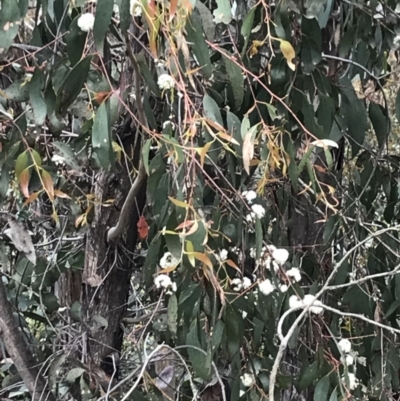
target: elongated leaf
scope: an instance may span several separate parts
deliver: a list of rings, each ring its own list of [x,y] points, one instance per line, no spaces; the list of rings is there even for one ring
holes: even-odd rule
[[[87,78],[88,73],[90,68],[91,56],[88,56],[82,60],[69,72],[57,93],[56,106],[56,114],[61,114],[62,116],[66,114],[70,105],[75,101],[79,94]]]
[[[98,0],[96,8],[95,20],[93,28],[94,39],[97,50],[102,57],[103,54],[103,49],[105,37],[110,23],[113,11],[114,0]]]
[[[45,102],[42,90],[44,86],[44,75],[42,71],[37,67],[34,72],[29,85],[29,96],[31,105],[33,109],[35,122],[36,126],[42,126],[45,121],[47,110],[46,102]]]
[[[20,185],[21,191],[25,197],[29,198],[29,189],[30,173],[29,168],[25,168],[21,173],[18,178]]]
[[[51,176],[46,170],[42,169],[41,172],[41,176],[43,183],[44,188],[46,191],[51,201],[55,200],[54,199],[54,188],[53,181]]]
[[[120,14],[120,24],[121,32],[125,35],[129,28],[132,19],[131,15],[130,4],[131,4],[130,0],[122,0],[120,6],[119,10]]]
[[[213,73],[212,68],[208,47],[205,42],[200,18],[198,17],[197,13],[193,13],[188,20],[186,25],[187,39],[191,46],[193,53],[194,53],[203,73],[208,80]]]
[[[372,123],[378,142],[380,149],[385,145],[387,137],[388,137],[390,124],[388,119],[382,107],[375,103],[371,102],[369,108],[369,117]]]
[[[149,164],[149,155],[151,143],[151,139],[148,139],[143,146],[142,152],[143,156],[143,161],[144,165],[147,175],[150,175]]]
[[[107,111],[107,102],[103,102],[98,109],[94,119],[92,130],[92,146],[96,153],[98,160],[100,164],[103,169],[108,170],[112,162],[113,151],[112,150],[111,131],[109,123],[109,119]]]
[[[227,53],[223,58],[225,65],[226,71],[229,78],[229,83],[232,90],[233,95],[234,99],[234,106],[237,111],[239,109],[242,103],[244,95],[244,78],[242,74],[242,69],[233,61],[230,59],[234,56]]]
[[[19,178],[23,170],[28,167],[29,161],[28,155],[26,151],[22,152],[17,158],[15,165],[15,175],[17,180],[19,180]]]
[[[330,381],[329,376],[324,376],[317,384],[315,388],[314,399],[314,401],[325,401],[328,399],[328,395],[330,386]]]
[[[223,122],[220,110],[218,105],[212,97],[208,95],[205,95],[203,99],[203,104],[205,116],[211,120],[213,122],[214,122],[218,123],[221,127],[223,126]]]

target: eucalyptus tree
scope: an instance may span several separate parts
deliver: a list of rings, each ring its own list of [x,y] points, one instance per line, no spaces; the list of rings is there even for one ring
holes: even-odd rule
[[[285,399],[393,399],[399,386],[398,325],[399,306],[399,176],[398,120],[400,116],[400,101],[397,97],[397,50],[400,44],[399,6],[395,0],[365,2],[328,0],[281,1],[119,0],[0,0],[0,198],[2,213],[0,308],[3,395],[17,399],[167,399],[236,400]]]

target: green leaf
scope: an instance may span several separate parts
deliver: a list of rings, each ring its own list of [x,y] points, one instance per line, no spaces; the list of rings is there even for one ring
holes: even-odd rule
[[[143,146],[142,153],[143,157],[143,161],[144,165],[147,175],[150,175],[149,164],[149,154],[152,140],[150,139],[148,139]]]
[[[198,13],[201,19],[203,29],[206,37],[210,42],[214,42],[215,32],[215,24],[213,20],[213,16],[211,12],[207,6],[203,3],[199,1],[196,1],[195,8],[195,12],[199,12]]]
[[[73,383],[85,373],[85,369],[83,368],[78,367],[70,370],[67,375],[66,380],[69,383]]]
[[[106,34],[107,33],[113,12],[114,0],[97,0],[95,19],[93,30],[94,40],[97,50],[102,57],[103,55],[103,47]]]
[[[59,306],[57,298],[53,293],[42,293],[42,301],[47,310],[48,313],[52,313],[58,310]]]
[[[383,108],[379,105],[375,103],[371,102],[369,106],[369,117],[373,126],[378,142],[379,147],[381,150],[383,146],[385,146],[387,138],[389,134],[390,123]]]
[[[113,161],[113,156],[111,136],[111,128],[109,124],[109,119],[107,107],[107,102],[103,102],[98,109],[94,119],[92,130],[92,145],[93,149],[96,153],[100,165],[104,170],[108,170]]]
[[[6,53],[11,45],[16,35],[17,35],[20,24],[21,14],[17,0],[4,0],[1,2],[0,25],[0,55]]]
[[[231,305],[228,305],[225,310],[224,316],[224,320],[227,334],[229,333],[227,340],[227,346],[229,354],[232,357],[239,351],[241,339],[242,339],[244,329],[244,325],[243,320],[233,308]]]
[[[251,32],[252,27],[253,29],[253,24],[256,7],[253,7],[248,13],[244,19],[241,29],[241,34],[244,38],[246,42],[247,43],[249,39]]]
[[[216,3],[217,3],[217,7],[214,11],[213,13],[214,17],[214,21],[217,23],[229,24],[232,19],[231,6],[229,0],[217,0]]]
[[[223,126],[223,122],[219,107],[218,105],[212,97],[208,95],[205,95],[203,99],[204,115],[212,121],[217,123],[222,126]]]
[[[330,386],[330,380],[328,375],[323,377],[323,378],[319,380],[315,388],[314,399],[314,401],[323,401],[327,400]]]
[[[22,152],[17,158],[15,165],[15,175],[17,179],[18,180],[23,170],[28,167],[29,160],[28,156],[27,151]]]
[[[208,46],[206,44],[203,34],[202,26],[201,21],[197,13],[192,13],[186,24],[187,41],[190,43],[192,50],[200,66],[202,71],[208,80],[212,75],[213,71],[210,58]]]
[[[337,388],[336,386],[335,388],[332,392],[331,397],[330,395],[329,401],[338,401]]]
[[[78,15],[72,22],[69,28],[69,32],[65,39],[67,46],[66,50],[70,61],[72,66],[74,66],[81,60],[86,42],[87,38],[87,32],[83,31],[78,26],[77,22],[81,15]]]
[[[73,170],[78,171],[82,170],[81,169],[79,162],[69,144],[56,141],[55,140],[52,144],[54,149],[55,149],[57,154],[62,158],[64,163]]]
[[[203,353],[193,348],[188,347],[189,358],[197,375],[203,379],[208,381],[211,371],[211,364],[207,364],[207,356]],[[198,318],[194,319],[186,336],[186,344],[191,345],[197,348],[202,349],[201,344],[199,338],[199,329]]]
[[[232,90],[234,101],[234,107],[237,111],[239,109],[243,101],[244,93],[244,78],[242,74],[242,69],[234,62],[230,59],[234,56],[226,52],[223,58],[225,65],[226,70],[229,80],[229,85]]]
[[[90,67],[91,60],[91,56],[88,56],[80,61],[68,74],[62,84],[57,93],[56,108],[56,114],[60,114],[62,117],[66,114],[70,106],[76,99],[80,93],[83,86],[87,78]]]
[[[44,75],[40,68],[36,67],[33,75],[30,82],[29,87],[29,96],[31,105],[33,109],[35,122],[36,126],[41,126],[44,124],[47,112],[47,108],[42,91],[44,84]]]
[[[130,0],[122,0],[119,8],[120,20],[120,28],[123,35],[125,35],[129,28],[130,24],[132,20],[130,6]]]
[[[174,294],[170,296],[168,303],[168,314],[167,312],[168,320],[168,326],[173,338],[175,338],[177,333],[177,329],[178,309],[178,303],[177,298],[175,294]]]

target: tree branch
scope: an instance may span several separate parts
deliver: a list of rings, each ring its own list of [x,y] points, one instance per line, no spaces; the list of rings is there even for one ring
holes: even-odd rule
[[[129,221],[129,216],[143,182],[146,176],[146,170],[141,155],[138,169],[138,173],[122,207],[118,222],[117,222],[116,226],[110,228],[107,235],[107,242],[116,242],[123,233]],[[134,69],[135,77],[135,96],[137,104],[138,118],[143,130],[148,130],[148,123],[145,114],[141,97],[140,80],[140,75],[139,66],[132,50],[127,32],[125,39],[128,56]]]
[[[11,305],[7,298],[5,288],[2,279],[2,275],[0,272],[0,334],[3,339],[5,347],[30,393],[33,401],[55,401],[54,396],[47,387],[46,380],[40,373],[37,364],[24,339],[15,321]]]

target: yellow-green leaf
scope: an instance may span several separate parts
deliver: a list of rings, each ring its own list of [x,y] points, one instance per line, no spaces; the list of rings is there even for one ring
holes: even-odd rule
[[[174,198],[170,197],[168,197],[171,202],[175,205],[179,207],[185,208],[189,208],[191,206],[187,203],[182,201],[180,201]]]
[[[193,255],[194,251],[194,249],[193,245],[191,241],[186,241],[186,250],[189,261],[194,268],[195,266],[195,259]]]
[[[24,152],[19,155],[16,161],[15,168],[15,175],[17,180],[21,179],[20,178],[20,176],[23,170],[27,168],[29,162],[28,160],[28,156],[25,150]]]
[[[293,47],[290,42],[283,40],[280,39],[280,48],[282,52],[283,55],[287,61],[288,66],[291,70],[295,71],[295,63],[294,65],[293,60],[295,57],[295,51]]]

